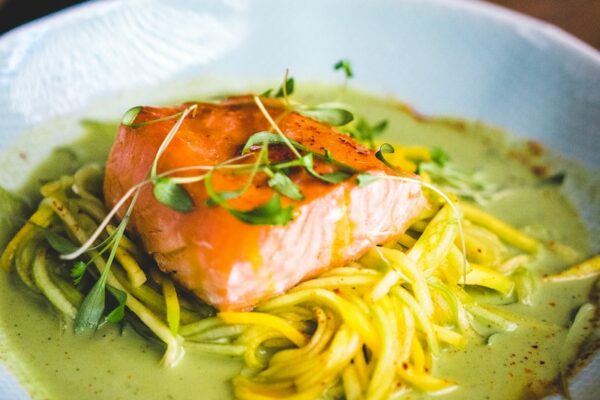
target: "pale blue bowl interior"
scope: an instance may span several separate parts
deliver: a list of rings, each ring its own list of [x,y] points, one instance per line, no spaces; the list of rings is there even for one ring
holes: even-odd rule
[[[425,114],[446,114],[480,119],[528,137],[539,139],[570,157],[578,159],[589,165],[600,166],[600,54],[549,26],[470,1],[429,1],[417,0],[364,2],[360,1],[247,2],[238,0],[198,2],[180,0],[153,6],[135,1],[112,4],[94,3],[91,12],[84,7],[57,18],[51,17],[5,36],[0,46],[1,105],[2,128],[0,143],[3,147],[30,122],[32,116],[10,107],[19,88],[11,87],[11,80],[27,68],[31,60],[44,53],[47,58],[43,71],[32,63],[29,79],[55,75],[55,79],[42,82],[47,92],[61,93],[66,85],[82,85],[77,104],[64,104],[58,113],[81,106],[86,100],[109,94],[117,89],[130,88],[178,76],[213,73],[274,79],[287,67],[299,78],[332,79],[331,65],[341,57],[349,58],[354,64],[357,85],[383,94],[391,94],[410,103]],[[81,65],[82,59],[73,55],[78,52],[90,55],[84,60],[94,72],[92,76],[69,64]],[[202,41],[223,46],[203,52]],[[117,57],[101,57],[109,43]],[[86,84],[89,80],[117,82],[104,86]],[[217,20],[218,27],[203,23],[205,17]],[[222,40],[219,28],[233,36]],[[105,40],[95,44],[93,36],[101,35]],[[132,40],[144,34],[149,34],[148,40]],[[186,36],[183,27],[195,33]],[[46,106],[52,109],[54,101],[48,101]],[[113,48],[128,49],[122,53]],[[163,11],[178,10],[180,14]],[[193,50],[185,54],[186,46]],[[77,39],[90,36],[88,41]]]

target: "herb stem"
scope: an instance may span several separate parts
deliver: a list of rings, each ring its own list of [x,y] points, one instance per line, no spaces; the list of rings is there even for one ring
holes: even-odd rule
[[[139,193],[139,191],[135,193],[127,211],[117,229],[112,240],[110,253],[105,263],[96,264],[102,266],[100,276],[84,299],[77,313],[75,320],[75,328],[76,332],[84,332],[90,330],[96,330],[99,324],[105,308],[105,299],[106,283],[108,279],[111,267],[115,258],[119,245],[120,240],[124,234],[127,225]]]
[[[160,173],[156,175],[157,178],[164,177],[180,172],[197,171],[197,170],[204,171],[210,171],[218,169],[239,169],[251,167],[255,164],[239,164],[229,165],[235,162],[249,157],[252,153],[248,153],[227,160],[222,163],[216,165],[208,166],[201,165],[180,167],[176,168],[166,171]],[[146,183],[150,183],[149,179]]]
[[[268,145],[266,142],[261,148],[255,162],[252,167],[250,174],[247,181],[239,192],[241,195],[246,192],[253,182],[256,175],[260,169],[265,169],[261,162],[268,153]]]
[[[308,153],[311,153],[316,158],[322,161],[325,161],[330,164],[339,168],[345,172],[352,173],[357,173],[358,171],[354,168],[333,158],[328,157],[327,155],[316,152],[297,142],[294,142],[294,145],[299,149]]]
[[[157,167],[159,159],[166,149],[178,131],[187,115],[198,107],[196,103],[182,111],[181,115],[177,121],[171,129],[161,144],[155,156],[151,169],[150,174],[150,179],[155,180],[157,176]]]
[[[300,159],[302,158],[301,154],[298,151],[292,144],[289,139],[285,136],[279,127],[272,118],[271,116],[258,96],[254,95],[254,100],[260,110],[265,117],[268,121],[273,129],[280,135],[283,141],[296,157]]]
[[[288,82],[289,69],[287,67],[284,74],[283,82],[281,87],[283,95],[284,100],[287,106],[287,108],[291,108],[290,102],[288,96],[287,86]]]
[[[127,125],[131,128],[137,128],[149,125],[160,122],[162,122],[176,118],[182,115],[182,112],[178,112],[178,113],[155,119],[138,123],[132,123],[131,125]]]
[[[144,185],[150,182],[150,180],[145,180],[130,188],[121,198],[107,215],[94,232],[82,245],[78,250],[67,254],[60,255],[61,260],[73,260],[77,258],[87,251],[94,243],[115,215],[130,197]]]

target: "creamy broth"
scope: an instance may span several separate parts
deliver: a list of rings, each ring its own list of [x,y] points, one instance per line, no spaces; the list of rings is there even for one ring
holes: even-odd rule
[[[2,360],[36,399],[221,399],[233,397],[229,381],[240,369],[241,363],[234,359],[202,354],[188,350],[183,362],[173,370],[159,366],[163,346],[142,338],[129,327],[104,326],[92,337],[76,337],[45,300],[32,294],[18,281],[2,271],[0,275],[0,331]],[[570,249],[558,253],[545,247],[536,257],[531,269],[540,275],[560,270],[594,254],[586,226],[559,186],[545,183],[531,171],[531,165],[547,165],[546,157],[522,143],[509,143],[500,131],[479,123],[440,118],[422,118],[400,103],[353,91],[340,92],[339,88],[312,86],[298,95],[308,102],[331,100],[331,93],[338,94],[360,114],[372,121],[388,118],[389,126],[383,139],[396,143],[442,147],[458,165],[467,169],[476,170],[505,189],[503,194],[487,201],[485,209],[528,232],[545,243],[559,242]],[[513,332],[483,337],[473,336],[465,349],[444,349],[436,360],[434,374],[459,383],[459,390],[437,397],[451,399],[478,398],[498,399],[539,397],[549,391],[559,374],[561,350],[574,314],[580,306],[588,301],[594,282],[592,278],[568,283],[542,283],[531,306],[514,303],[505,306],[507,310],[544,322],[536,323],[524,322]],[[104,160],[114,137],[116,123],[83,122],[84,135],[77,141],[56,151],[34,173],[16,194],[25,198],[34,206],[39,183],[70,171],[83,162]],[[2,216],[7,222],[0,239],[5,240],[20,222],[8,216],[27,212],[19,201],[2,192]],[[411,391],[406,398],[428,397]],[[548,168],[560,171],[565,166],[550,164]]]

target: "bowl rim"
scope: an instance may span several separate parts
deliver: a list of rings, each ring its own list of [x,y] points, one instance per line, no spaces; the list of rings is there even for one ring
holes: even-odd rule
[[[529,15],[508,8],[497,4],[481,0],[423,0],[431,4],[444,4],[454,8],[486,16],[508,25],[512,25],[516,27],[531,27],[536,29],[540,33],[559,44],[576,51],[590,60],[600,66],[600,50],[560,27],[551,23]]]
[[[435,7],[444,7],[486,17],[507,26],[532,29],[552,42],[577,53],[596,65],[600,68],[600,50],[569,32],[551,23],[497,4],[481,0],[400,0],[400,1],[418,4],[426,3]],[[99,12],[105,12],[115,7],[121,7],[119,2],[92,0],[73,5],[25,23],[10,30],[0,35],[0,50],[11,43],[32,34],[41,29],[48,29],[56,26],[65,21],[74,21]],[[386,2],[385,0],[377,0],[382,4]],[[223,0],[218,0],[224,4]]]

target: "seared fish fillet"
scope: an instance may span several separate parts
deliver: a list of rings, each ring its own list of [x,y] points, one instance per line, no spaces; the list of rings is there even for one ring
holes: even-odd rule
[[[153,194],[151,185],[144,186],[140,193],[131,218],[129,229],[139,236],[145,248],[156,260],[161,269],[199,297],[221,310],[249,309],[260,302],[285,291],[305,279],[358,258],[369,248],[402,233],[410,222],[426,205],[419,183],[380,179],[360,188],[354,176],[339,184],[326,183],[311,176],[303,169],[295,168],[288,174],[304,194],[304,199],[299,201],[282,198],[284,205],[294,205],[294,218],[287,226],[253,225],[238,220],[221,207],[206,205],[207,195],[203,182],[183,185],[195,204],[193,211],[186,213],[176,211],[158,202]],[[271,129],[270,125],[250,96],[239,96],[217,104],[197,103],[196,113],[189,115],[159,161],[158,173],[181,167],[197,165],[213,166],[238,156],[247,140],[253,133]],[[177,120],[172,119],[135,128],[121,126],[107,162],[104,187],[106,205],[111,209],[129,188],[146,179],[160,144]],[[360,171],[375,174],[395,174],[374,157],[374,153],[332,127],[296,113],[287,111],[280,100],[263,99],[265,106],[286,136],[321,154],[329,150],[335,159]],[[234,207],[245,210],[259,206],[270,199],[274,192],[267,184],[267,177],[260,173],[242,197],[230,201]],[[219,171],[214,173],[213,183],[217,190],[239,189],[248,179],[247,174],[233,174]],[[148,121],[171,115],[185,109],[189,104],[171,107],[143,107],[135,122]],[[270,161],[293,160],[293,154],[282,145],[270,145]],[[322,174],[333,170],[329,163],[315,159],[315,169]],[[195,171],[176,174],[180,176],[199,174]],[[254,154],[241,162],[254,162]]]

